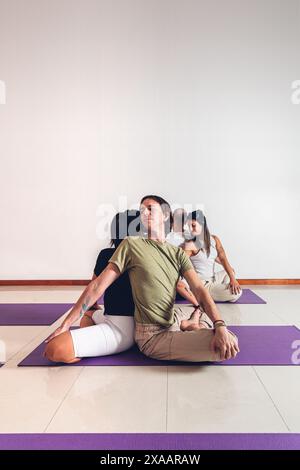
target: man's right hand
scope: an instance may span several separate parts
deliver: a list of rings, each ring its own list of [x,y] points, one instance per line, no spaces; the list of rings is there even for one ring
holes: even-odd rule
[[[220,353],[220,357],[221,361],[227,359],[234,358],[240,350],[239,349],[238,342],[237,338],[233,334],[229,332],[225,326],[220,326],[214,330],[214,334],[213,339],[211,345],[214,351]]]

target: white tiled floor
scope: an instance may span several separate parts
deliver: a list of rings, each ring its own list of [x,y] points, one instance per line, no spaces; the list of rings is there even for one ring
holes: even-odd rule
[[[5,347],[5,351],[0,355],[4,354],[4,359],[0,358],[1,361],[8,361],[25,346],[29,343],[36,337],[44,330],[45,330],[45,326],[0,326],[0,340],[4,341]]]
[[[236,366],[232,367],[170,367],[168,375],[168,432],[205,433],[248,432],[285,432],[287,428],[280,415],[269,398],[254,372],[252,367]]]
[[[277,313],[275,308],[272,308],[263,304],[253,305],[255,304],[217,304],[222,316],[228,324],[233,325],[277,325],[290,324],[290,322],[280,317]]]
[[[28,327],[0,327],[0,338],[6,345],[7,362],[0,370],[0,432],[200,432],[300,432],[300,409],[299,404],[300,368],[291,366],[219,367],[176,366],[168,367],[88,367],[18,368],[17,364],[59,325],[61,319],[49,327],[40,326]],[[295,324],[300,328],[300,287],[268,287],[260,286],[252,289],[267,301],[267,305],[218,305],[228,324],[240,325],[255,324],[273,325]],[[0,290],[0,302],[74,302],[82,291],[82,287],[54,288],[2,288]]]
[[[164,432],[166,428],[167,384],[167,367],[117,367],[85,367],[80,376],[70,391],[48,427],[47,432],[94,432],[104,433],[109,432]]]

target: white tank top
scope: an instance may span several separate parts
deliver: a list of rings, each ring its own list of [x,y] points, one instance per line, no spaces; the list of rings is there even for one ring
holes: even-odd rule
[[[210,254],[207,258],[207,254],[204,249],[200,249],[196,255],[189,257],[196,271],[201,279],[205,280],[214,277],[215,271],[215,265],[217,256],[218,256],[216,248],[216,244],[215,240],[211,235],[210,240]]]

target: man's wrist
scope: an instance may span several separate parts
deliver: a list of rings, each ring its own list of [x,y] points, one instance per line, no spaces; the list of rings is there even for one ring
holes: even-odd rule
[[[224,328],[226,329],[227,327],[225,321],[220,319],[221,320],[217,320],[213,322],[213,326],[216,332],[219,328]]]
[[[224,325],[221,327],[214,328],[213,332],[214,332],[215,335],[220,336],[218,335],[223,336],[225,332],[226,335],[227,330],[228,332],[226,325]]]

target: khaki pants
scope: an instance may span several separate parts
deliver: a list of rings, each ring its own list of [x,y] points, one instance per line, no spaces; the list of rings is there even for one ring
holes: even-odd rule
[[[195,331],[180,331],[180,321],[188,319],[193,311],[192,307],[181,307],[175,306],[174,313],[175,323],[170,327],[163,327],[159,325],[151,324],[142,324],[136,322],[135,329],[135,340],[141,352],[147,356],[153,358],[160,360],[189,361],[190,362],[211,362],[220,361],[220,357],[219,352],[212,351],[211,344],[214,333],[214,329],[203,329]]]
[[[233,294],[230,289],[229,285],[230,281],[229,277],[225,270],[215,273],[214,277],[203,281],[205,287],[209,292],[214,301],[229,302],[234,302],[238,300],[242,294],[241,290],[239,294]]]

